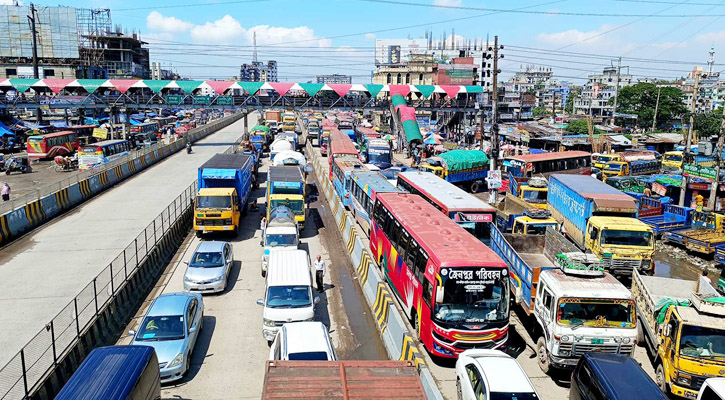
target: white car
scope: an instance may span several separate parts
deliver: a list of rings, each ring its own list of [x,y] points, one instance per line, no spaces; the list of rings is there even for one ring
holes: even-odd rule
[[[312,322],[302,322],[286,323],[278,331],[270,349],[269,360],[299,360],[310,361],[314,360],[327,361],[337,361],[335,352],[330,340],[329,334],[326,326],[320,322]]]
[[[697,400],[725,400],[725,378],[707,378],[701,388],[698,395]]]
[[[515,359],[498,350],[476,349],[467,350],[460,354],[456,363],[457,391],[459,400],[503,399],[528,400],[540,399],[527,375]]]

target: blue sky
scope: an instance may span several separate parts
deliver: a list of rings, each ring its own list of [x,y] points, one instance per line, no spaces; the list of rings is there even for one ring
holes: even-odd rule
[[[676,78],[684,75],[695,65],[704,65],[711,45],[722,52],[716,70],[725,70],[725,0],[571,0],[509,1],[439,0],[309,0],[305,1],[293,0],[182,0],[170,1],[148,0],[77,0],[63,5],[111,8],[113,21],[130,31],[140,32],[143,39],[150,42],[152,60],[170,64],[184,76],[196,78],[227,78],[239,74],[238,65],[251,60],[252,35],[256,31],[259,60],[276,59],[280,64],[280,81],[307,81],[322,73],[342,73],[354,75],[354,82],[367,83],[373,67],[375,38],[422,38],[427,28],[437,38],[451,33],[468,38],[498,35],[505,48],[501,67],[507,76],[526,64],[551,68],[560,79],[578,81],[610,64],[613,57],[623,56],[623,63],[638,77]],[[50,0],[35,3],[56,6],[59,0]],[[528,13],[495,12],[490,10],[523,10]],[[590,15],[565,15],[569,13]]]

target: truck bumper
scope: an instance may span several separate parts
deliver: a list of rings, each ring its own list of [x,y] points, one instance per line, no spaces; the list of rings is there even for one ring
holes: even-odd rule
[[[555,367],[562,369],[571,369],[575,368],[579,360],[579,357],[571,358],[566,358],[550,355],[549,354],[550,364]]]
[[[215,226],[209,225],[195,225],[194,228],[197,231],[203,232],[222,231],[233,231],[235,226],[233,225],[213,225]]]
[[[670,387],[670,391],[675,395],[686,398],[691,399],[697,399],[698,393],[698,391],[696,391],[673,384],[671,384]]]

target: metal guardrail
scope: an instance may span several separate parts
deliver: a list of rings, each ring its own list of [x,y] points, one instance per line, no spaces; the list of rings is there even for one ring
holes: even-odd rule
[[[2,215],[52,194],[72,185],[96,175],[100,174],[101,172],[110,170],[119,165],[123,164],[169,145],[165,143],[157,143],[143,148],[140,150],[134,150],[127,156],[93,169],[76,173],[72,176],[39,188],[30,193],[25,194],[14,198],[8,201],[0,203],[0,215]],[[223,117],[203,126],[195,128],[185,135],[190,137],[192,141],[198,140],[206,131],[215,129],[224,119]]]
[[[139,269],[151,251],[187,210],[191,207],[196,196],[196,180],[164,210],[104,269],[77,295],[0,370],[0,400],[27,398],[44,378],[60,361],[67,351],[72,348],[81,337],[85,330],[91,326],[105,309]]]

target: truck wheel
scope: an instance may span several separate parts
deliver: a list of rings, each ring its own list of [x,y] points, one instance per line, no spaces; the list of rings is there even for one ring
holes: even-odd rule
[[[202,238],[202,232],[200,231],[196,231],[195,233],[197,238]]]
[[[545,374],[549,374],[550,370],[550,362],[547,349],[545,340],[543,336],[540,336],[537,341],[537,361],[540,368]]]
[[[261,275],[263,278],[266,277],[266,271],[263,269],[261,269]]]
[[[642,321],[638,321],[637,330],[637,344],[641,347],[645,346],[645,342],[644,344],[645,339],[643,329],[641,322]]]
[[[241,212],[243,216],[246,216],[248,212],[248,203],[245,203],[245,205],[242,210],[242,212]]]
[[[480,188],[480,184],[477,182],[475,182],[471,184],[470,189],[472,193],[476,193],[478,192]]]
[[[655,378],[655,380],[657,384],[663,392],[667,394],[668,393],[668,389],[664,371],[663,363],[659,363],[656,369]]]

